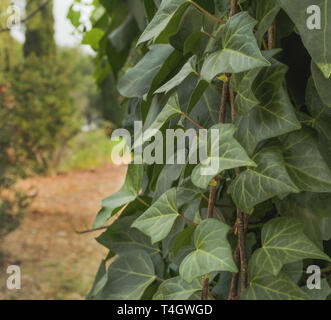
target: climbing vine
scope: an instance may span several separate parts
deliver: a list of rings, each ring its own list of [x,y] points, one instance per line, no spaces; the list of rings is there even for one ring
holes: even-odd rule
[[[189,299],[247,300],[257,299],[326,299],[331,292],[328,282],[331,269],[331,73],[331,3],[327,0],[143,0],[114,1],[98,0],[91,18],[93,28],[84,34],[83,43],[91,45],[97,53],[95,77],[100,86],[106,92],[119,128],[125,128],[129,134],[124,137],[120,152],[132,154],[125,182],[120,191],[103,200],[102,208],[95,218],[94,227],[106,229],[96,240],[110,251],[101,265],[88,298],[93,299]],[[196,132],[192,143],[186,141],[172,151],[168,148],[169,128],[185,134]],[[307,288],[307,268],[312,264],[321,269],[321,290]],[[201,142],[207,152],[203,159],[194,163],[192,147]],[[79,29],[79,12],[73,5],[68,15]]]

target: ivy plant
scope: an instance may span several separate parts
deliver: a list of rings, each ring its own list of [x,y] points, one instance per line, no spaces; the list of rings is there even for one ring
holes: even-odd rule
[[[331,3],[327,0],[113,0],[94,1],[95,9],[91,17],[92,29],[84,34],[83,43],[90,44],[96,52],[96,80],[107,93],[113,114],[122,115],[118,127],[129,129],[133,149],[148,146],[154,156],[165,149],[166,144],[151,143],[155,131],[161,132],[165,141],[167,129],[179,129],[186,133],[196,130],[199,141],[205,135],[206,158],[200,162],[178,161],[180,154],[192,154],[188,142],[172,152],[174,163],[142,161],[129,163],[125,183],[119,191],[104,200],[94,223],[96,229],[106,229],[96,240],[110,251],[101,264],[88,299],[153,299],[160,300],[183,299],[191,300],[226,299],[326,299],[330,294],[331,252]],[[307,267],[317,265],[321,270],[321,290],[310,290],[307,286]],[[219,169],[207,174],[202,173],[213,160]],[[72,6],[68,15],[76,24],[79,14]],[[135,121],[142,121],[141,135],[135,136]],[[216,144],[211,140],[216,129],[218,139]]]

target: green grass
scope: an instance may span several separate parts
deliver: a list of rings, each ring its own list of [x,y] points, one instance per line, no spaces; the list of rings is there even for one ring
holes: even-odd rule
[[[111,162],[111,152],[116,142],[112,142],[105,134],[105,130],[101,129],[96,130],[87,132],[83,132],[79,134],[70,141],[68,145],[68,148],[63,157],[58,169],[60,171],[69,171],[75,169],[92,169]]]

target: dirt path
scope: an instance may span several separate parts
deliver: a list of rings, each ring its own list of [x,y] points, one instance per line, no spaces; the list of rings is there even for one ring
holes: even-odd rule
[[[50,177],[38,177],[22,181],[18,184],[24,189],[36,188],[38,194],[18,229],[6,236],[1,245],[1,250],[5,257],[4,262],[0,269],[0,299],[84,299],[91,285],[101,259],[105,256],[106,250],[93,239],[100,233],[77,235],[73,230],[83,230],[91,226],[98,210],[102,199],[118,190],[124,181],[126,167],[116,167],[112,165],[108,165],[93,171],[75,171],[67,174]],[[7,276],[5,271],[8,265],[20,265],[22,274],[22,289],[18,291],[9,291],[6,287]]]

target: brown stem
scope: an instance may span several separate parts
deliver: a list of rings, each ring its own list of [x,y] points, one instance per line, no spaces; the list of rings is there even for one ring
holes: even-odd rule
[[[202,12],[208,16],[212,19],[216,20],[217,21],[222,24],[225,24],[226,22],[226,21],[219,18],[215,16],[203,8],[195,2],[192,0],[190,0],[191,4],[195,6],[197,8]]]
[[[186,114],[183,112],[180,113],[186,118],[193,124],[200,129],[205,130],[206,130],[206,129],[196,122]]]
[[[229,81],[230,75],[226,75],[228,81],[224,82],[222,92],[221,105],[219,115],[219,123],[225,123],[226,115],[226,108],[229,92]]]
[[[247,255],[245,241],[245,220],[244,213],[237,209],[237,217],[238,239],[238,243],[240,254],[240,270],[241,280],[240,289],[240,293],[241,295],[246,288],[247,288],[248,282],[247,270],[248,268]]]
[[[187,222],[193,226],[197,227],[197,224],[195,223],[191,220],[185,217],[184,215],[180,214],[179,215],[180,217]]]
[[[26,22],[33,17],[40,11],[44,9],[52,0],[47,0],[40,6],[26,17],[25,18],[20,20],[19,24],[21,24]],[[11,29],[7,27],[7,28],[0,29],[0,33],[5,32],[11,31],[9,30]]]
[[[139,197],[136,198],[136,199],[147,207],[149,208],[151,206],[149,204],[144,201],[144,200]]]
[[[238,300],[238,292],[239,276],[239,272],[237,273],[233,273],[232,276],[231,285],[228,300]],[[240,250],[238,245],[233,255],[233,257],[234,261],[237,266],[238,269],[240,269]]]
[[[268,31],[268,49],[271,50],[275,48],[276,36],[276,21],[274,20]]]
[[[237,10],[237,1],[235,0],[231,0],[231,1],[230,15],[229,16],[231,17],[236,14]]]
[[[234,92],[232,88],[230,88],[230,97],[231,113],[231,118],[233,123],[234,123],[236,115],[235,104],[235,96]]]
[[[85,230],[83,231],[76,231],[77,234],[83,234],[90,233],[106,229],[107,229],[112,225],[106,225],[108,226],[103,226],[98,228]]]

